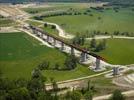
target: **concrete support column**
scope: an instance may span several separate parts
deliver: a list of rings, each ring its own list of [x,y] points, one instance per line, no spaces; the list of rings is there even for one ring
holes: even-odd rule
[[[41,37],[43,40],[43,33],[41,33]]]
[[[50,37],[50,42],[53,43],[53,37]]]
[[[41,33],[37,31],[37,35],[39,38],[41,34],[39,34]]]
[[[56,46],[56,39],[53,38],[53,46]]]
[[[87,54],[83,52],[81,54],[80,60],[81,62],[85,62],[87,57]]]
[[[32,28],[33,34],[37,34],[37,32],[34,28],[33,30]]]
[[[119,67],[113,67],[113,75],[118,75],[119,73]]]
[[[100,59],[96,58],[96,65],[95,70],[101,69],[100,68]]]
[[[46,41],[49,42],[49,36],[47,34],[47,38]]]
[[[42,40],[45,40],[45,36],[44,33],[42,38],[44,39]]]
[[[75,55],[74,50],[73,46],[72,48],[71,46],[71,55]]]
[[[61,42],[61,50],[64,50],[64,44],[65,43]]]

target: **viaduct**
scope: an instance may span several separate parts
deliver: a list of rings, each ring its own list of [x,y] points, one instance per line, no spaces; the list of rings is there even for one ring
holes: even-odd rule
[[[90,52],[87,50],[75,45],[69,43],[60,38],[46,32],[45,32],[39,28],[31,25],[28,27],[33,31],[33,35],[34,34],[45,41],[53,45],[54,47],[58,41],[59,42],[61,46],[60,47],[61,50],[64,50],[65,45],[66,46],[70,47],[71,53],[71,55],[74,55],[75,53],[75,49],[79,51],[80,52],[81,52],[80,60],[81,62],[85,62],[87,58],[87,54],[88,55],[92,56],[96,58],[96,63],[95,61],[96,65],[96,69],[99,69],[100,67],[100,62],[101,60],[106,61],[104,58],[94,53]],[[24,26],[23,28],[28,29],[28,28]]]

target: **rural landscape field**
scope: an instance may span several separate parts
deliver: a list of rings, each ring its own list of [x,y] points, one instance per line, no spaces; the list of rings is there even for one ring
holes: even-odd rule
[[[14,1],[6,0],[4,1],[0,0],[0,100],[133,100],[134,98],[134,1],[132,0],[95,0],[53,0],[43,1],[38,0],[34,1],[22,0],[12,0]]]

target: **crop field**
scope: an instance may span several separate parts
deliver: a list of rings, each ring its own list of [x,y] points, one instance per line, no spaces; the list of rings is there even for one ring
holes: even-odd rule
[[[90,10],[89,14],[85,15],[70,15],[56,16],[45,18],[44,17],[44,21],[46,21],[56,23],[60,25],[65,31],[70,33],[73,34],[79,33],[84,34],[84,33],[96,31],[105,32],[113,33],[114,31],[125,32],[134,32],[134,27],[133,29],[134,23],[134,10],[133,12],[131,8],[120,8],[116,13],[111,7],[110,9],[106,9],[102,12],[101,12],[91,9]]]
[[[57,63],[61,66],[59,67],[64,67],[64,61],[66,57],[66,54],[63,53],[56,49],[52,49],[47,47],[43,45],[39,42],[33,38],[27,35],[26,33],[19,32],[17,33],[1,33],[0,36],[0,69],[4,75],[4,76],[9,78],[10,79],[15,79],[20,77],[28,79],[31,77],[31,73],[34,68],[44,61],[49,61],[50,63],[50,67],[53,68],[55,63]],[[57,81],[62,80],[71,79],[94,74],[94,72],[89,70],[88,68],[78,64],[78,67],[73,70],[69,71],[65,71],[51,70],[42,71],[43,75],[47,77],[48,78],[48,82],[50,81],[49,79],[50,77],[54,77]]]

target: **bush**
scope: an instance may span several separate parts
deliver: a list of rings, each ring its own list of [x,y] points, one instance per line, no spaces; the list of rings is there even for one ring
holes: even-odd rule
[[[44,23],[44,27],[47,27],[49,25],[46,23]]]
[[[57,26],[53,25],[52,24],[51,29],[56,29],[56,27]]]
[[[67,57],[64,64],[65,64],[66,68],[66,69],[70,70],[76,68],[77,66],[77,60],[75,56],[71,55]]]

